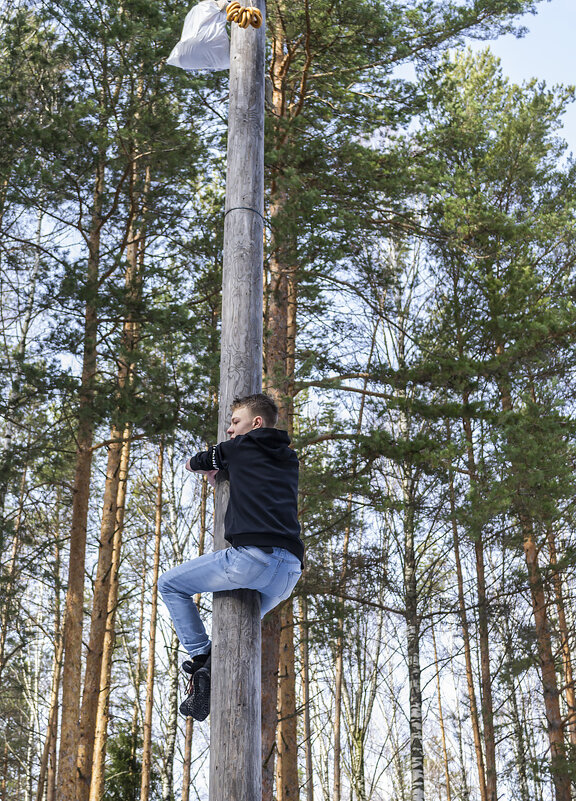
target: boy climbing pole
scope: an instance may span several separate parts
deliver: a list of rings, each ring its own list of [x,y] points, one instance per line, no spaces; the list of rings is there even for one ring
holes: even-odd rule
[[[246,588],[260,591],[261,597],[261,617],[290,595],[301,574],[304,551],[297,514],[298,458],[291,448],[287,432],[276,428],[278,411],[273,399],[262,393],[234,399],[230,426],[227,431],[230,439],[190,458],[185,466],[188,470],[205,474],[213,486],[217,471],[226,471],[230,482],[230,497],[225,517],[225,537],[231,547],[208,554],[173,568],[160,577],[159,589],[171,615],[179,640],[192,659],[183,662],[182,668],[190,677],[188,694],[180,707],[180,713],[202,721],[208,716],[210,707],[210,641],[192,597],[195,593],[216,592]]]

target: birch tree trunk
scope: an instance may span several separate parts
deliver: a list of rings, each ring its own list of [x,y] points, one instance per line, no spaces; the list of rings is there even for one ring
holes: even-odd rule
[[[416,531],[416,497],[418,482],[418,471],[409,463],[402,463],[400,467],[400,475],[403,515],[402,523],[404,552],[403,557],[403,581],[409,692],[410,767],[411,771],[411,801],[424,801],[424,761],[420,650],[420,625],[416,551],[415,543]],[[414,281],[417,274],[417,259],[411,266],[409,282],[396,299],[396,312],[400,327],[396,343],[398,365],[401,369],[406,366],[406,325],[409,321]],[[398,426],[401,438],[407,443],[413,435],[412,422],[407,405],[407,386],[396,389],[396,395],[403,404],[400,408]],[[401,261],[401,254],[394,249],[394,258]]]
[[[424,760],[423,737],[420,653],[419,645],[420,631],[420,621],[417,607],[418,602],[417,574],[415,548],[414,491],[414,477],[407,472],[402,479],[404,506],[404,584],[406,615],[408,671],[410,706],[410,744],[412,787],[411,801],[424,801]]]
[[[178,693],[179,689],[178,658],[179,641],[175,631],[173,630],[170,644],[168,660],[168,715],[165,739],[165,746],[163,750],[163,766],[161,770],[162,794],[162,801],[174,801],[174,761],[178,728]]]

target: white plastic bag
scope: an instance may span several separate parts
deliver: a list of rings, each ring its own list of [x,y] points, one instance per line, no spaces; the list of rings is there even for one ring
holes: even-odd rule
[[[222,12],[213,0],[201,0],[198,4],[193,7],[186,17],[181,38],[167,60],[168,65],[176,66],[186,70],[219,70],[230,69],[230,44],[226,29],[226,15]]]

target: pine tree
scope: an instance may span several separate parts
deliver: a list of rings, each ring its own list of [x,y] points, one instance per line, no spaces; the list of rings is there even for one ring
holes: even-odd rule
[[[569,773],[559,701],[560,692],[555,669],[544,569],[540,561],[546,528],[556,517],[552,508],[572,491],[566,435],[567,418],[553,406],[550,381],[562,381],[572,357],[572,302],[564,287],[574,263],[573,195],[569,171],[558,168],[562,146],[552,136],[572,92],[530,84],[519,88],[504,81],[497,61],[486,50],[476,59],[470,54],[443,63],[430,77],[434,120],[422,135],[436,154],[428,208],[430,224],[437,239],[432,246],[437,277],[444,276],[452,294],[439,298],[443,352],[435,348],[446,383],[461,388],[465,419],[487,415],[497,449],[483,464],[493,462],[492,487],[476,479],[469,522],[476,546],[494,515],[509,515],[518,534],[509,538],[509,546],[523,549],[527,568],[526,581],[531,593],[551,752],[550,767],[558,799],[568,798]],[[488,798],[495,795],[494,751],[487,769]],[[542,461],[551,444],[553,455]]]

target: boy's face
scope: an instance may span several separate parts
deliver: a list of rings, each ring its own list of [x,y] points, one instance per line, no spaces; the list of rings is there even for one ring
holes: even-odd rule
[[[254,429],[262,427],[263,421],[261,416],[253,416],[247,406],[236,407],[232,412],[231,422],[227,432],[232,440],[235,436],[245,434]]]

